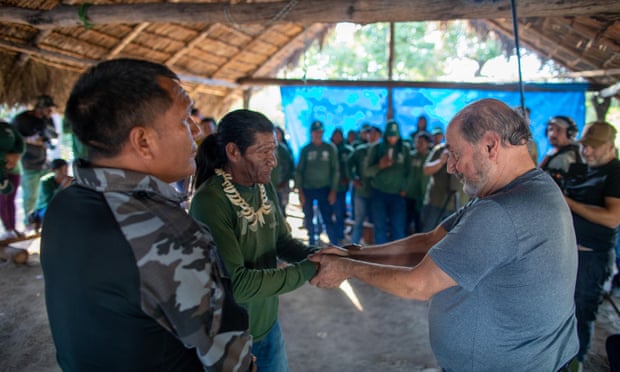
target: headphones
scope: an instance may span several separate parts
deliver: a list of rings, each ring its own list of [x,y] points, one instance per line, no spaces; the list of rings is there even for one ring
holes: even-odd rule
[[[549,124],[553,124],[558,121],[563,122],[564,125],[559,125],[564,127],[567,123],[568,126],[566,131],[568,139],[573,140],[578,133],[578,129],[576,123],[568,116],[559,115],[551,117],[547,123],[547,127],[545,129],[545,136],[547,136],[548,130],[547,128]]]

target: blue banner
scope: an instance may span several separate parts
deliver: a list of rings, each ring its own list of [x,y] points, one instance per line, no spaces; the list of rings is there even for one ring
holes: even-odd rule
[[[285,126],[296,161],[300,149],[310,141],[309,125],[315,120],[321,120],[326,128],[324,141],[328,141],[334,129],[341,128],[345,134],[350,129],[359,130],[364,122],[384,128],[387,114],[387,88],[370,87],[366,88],[340,87],[323,87],[287,86],[281,88],[282,103],[285,119]],[[456,113],[468,104],[484,98],[497,98],[512,107],[520,106],[520,94],[516,91],[481,89],[411,88],[393,88],[393,105],[394,119],[400,124],[402,137],[408,137],[410,133],[416,130],[417,117],[424,114],[428,120],[427,131],[439,128],[445,131],[447,124]],[[526,84],[525,104],[531,111],[531,127],[534,138],[538,145],[539,161],[550,148],[545,135],[546,124],[549,118],[556,115],[564,115],[573,118],[581,131],[585,120],[585,92],[588,84]]]

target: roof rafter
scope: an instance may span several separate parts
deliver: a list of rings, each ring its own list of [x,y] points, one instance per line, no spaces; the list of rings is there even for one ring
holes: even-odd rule
[[[155,22],[191,22],[245,24],[251,23],[268,25],[272,23],[283,22],[313,23],[317,22],[330,23],[345,21],[359,23],[440,20],[500,18],[511,18],[510,0],[487,1],[437,0],[430,2],[426,0],[394,0],[390,1],[376,0],[357,1],[353,0],[331,0],[328,7],[323,0],[307,0],[303,1],[258,2],[234,4],[227,3],[151,3],[96,5],[84,5],[77,6],[61,4],[49,10],[31,9],[3,6],[0,15],[0,22],[25,24],[40,28],[79,26],[84,22],[79,15],[80,11],[86,14],[88,23],[93,25],[104,24]],[[519,17],[586,16],[592,14],[620,12],[620,2],[616,0],[567,0],[559,2],[542,2],[538,0],[519,0],[518,5]]]

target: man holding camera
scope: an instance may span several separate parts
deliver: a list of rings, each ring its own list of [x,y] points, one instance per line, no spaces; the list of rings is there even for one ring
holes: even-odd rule
[[[583,164],[583,160],[580,154],[579,145],[574,141],[578,131],[576,123],[568,116],[555,116],[549,119],[545,133],[549,142],[553,147],[546,155],[539,165],[539,167],[551,175],[560,186],[563,180],[568,173],[571,164]]]
[[[26,144],[26,149],[21,159],[22,169],[22,176],[21,180],[24,216],[28,216],[34,209],[37,197],[40,178],[47,173],[47,168],[46,164],[47,156],[47,149],[50,144],[50,139],[57,136],[51,116],[56,105],[52,97],[46,95],[42,95],[36,98],[35,107],[31,110],[23,111],[14,118],[12,123],[23,137]]]
[[[584,174],[575,176],[566,180],[564,190],[567,203],[572,212],[578,251],[578,267],[575,297],[577,324],[580,347],[577,360],[583,363],[589,348],[596,314],[604,293],[603,285],[611,274],[611,267],[617,236],[617,228],[620,223],[620,161],[616,157],[614,143],[617,130],[607,122],[597,121],[587,125],[580,142],[582,146],[581,152],[587,164],[587,168]]]

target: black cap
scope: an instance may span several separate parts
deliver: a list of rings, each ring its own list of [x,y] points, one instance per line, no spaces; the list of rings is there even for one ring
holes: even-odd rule
[[[41,95],[36,98],[35,108],[40,108],[57,107],[52,97],[48,95]]]
[[[68,163],[63,159],[58,158],[51,161],[50,166],[51,169],[54,170],[61,168],[63,166],[68,165]]]

